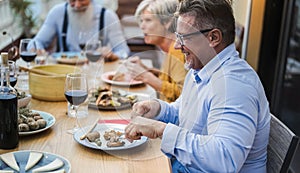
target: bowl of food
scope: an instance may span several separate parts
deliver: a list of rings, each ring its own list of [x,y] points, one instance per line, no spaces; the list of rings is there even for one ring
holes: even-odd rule
[[[18,108],[22,108],[27,106],[30,102],[32,97],[30,94],[26,94],[23,90],[22,92],[18,92]]]
[[[66,74],[70,73],[81,72],[81,69],[75,66],[58,64],[54,64],[56,65],[48,65],[36,66],[31,69],[29,73],[29,91],[33,98],[45,101],[65,101],[64,90],[65,80],[66,78]]]

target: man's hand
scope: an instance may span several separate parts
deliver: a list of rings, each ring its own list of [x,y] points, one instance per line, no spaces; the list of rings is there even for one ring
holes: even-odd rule
[[[142,135],[143,136],[147,136],[146,137],[154,139],[162,136],[163,134],[163,132],[166,126],[166,124],[162,122],[146,118],[138,116],[134,118],[133,118],[130,123],[126,126],[125,131],[125,136],[129,141],[136,140],[140,139]]]
[[[102,47],[101,50],[102,56],[103,56],[105,61],[108,62],[114,61],[119,59],[119,57],[113,53],[111,49],[108,47]]]
[[[132,108],[131,117],[132,119],[138,116],[144,117],[152,119],[159,114],[160,108],[160,103],[156,100],[144,100],[146,101],[141,101],[134,104]]]

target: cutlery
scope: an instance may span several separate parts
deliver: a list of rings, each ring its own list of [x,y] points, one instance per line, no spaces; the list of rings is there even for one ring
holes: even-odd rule
[[[98,118],[91,127],[85,134],[80,137],[80,140],[84,140],[87,136],[88,133],[92,132],[97,125],[99,120],[101,119],[99,118]]]
[[[28,71],[33,73],[49,76],[65,76],[65,74],[60,74],[46,71],[38,69],[29,68],[21,66],[19,66],[20,70]]]

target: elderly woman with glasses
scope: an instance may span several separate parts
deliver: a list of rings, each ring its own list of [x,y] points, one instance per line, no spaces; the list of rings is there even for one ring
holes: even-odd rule
[[[149,69],[144,65],[143,65],[138,57],[133,57],[128,60],[132,63],[127,63],[127,67],[132,75],[135,79],[140,80],[147,84],[151,85],[159,94],[159,98],[168,102],[175,101],[181,93],[183,82],[187,71],[184,68],[184,56],[180,50],[175,50],[174,47],[175,40],[176,38],[174,33],[175,31],[175,22],[174,13],[176,9],[178,2],[177,0],[143,0],[137,8],[135,15],[139,21],[139,25],[142,30],[144,34],[144,39],[146,43],[158,46],[162,51],[166,54],[160,70],[158,69]]]

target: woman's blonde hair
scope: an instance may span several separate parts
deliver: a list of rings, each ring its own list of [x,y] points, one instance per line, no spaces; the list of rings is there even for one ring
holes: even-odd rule
[[[135,12],[135,16],[139,21],[141,15],[145,9],[149,11],[159,19],[162,25],[165,25],[170,24],[168,31],[173,33],[174,32],[176,31],[176,23],[174,15],[176,8],[178,4],[178,0],[143,0],[138,6]]]

